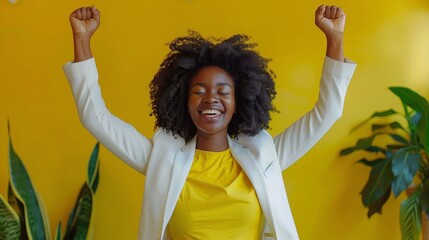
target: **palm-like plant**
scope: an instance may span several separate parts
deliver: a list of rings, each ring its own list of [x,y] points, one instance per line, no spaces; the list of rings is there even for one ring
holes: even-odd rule
[[[370,176],[361,193],[364,206],[368,208],[368,217],[381,212],[383,206],[389,198],[392,191],[396,198],[413,184],[415,188],[414,192],[405,200],[401,203],[400,212],[400,224],[403,239],[419,239],[422,223],[422,216],[429,216],[429,160],[428,156],[429,150],[429,105],[426,99],[410,89],[402,87],[389,87],[390,91],[400,98],[403,106],[403,113],[390,109],[385,111],[377,112],[353,129],[354,130],[361,127],[374,118],[384,122],[372,124],[370,137],[359,139],[353,147],[343,149],[339,154],[346,155],[356,151],[365,151],[370,153],[372,159],[362,158],[359,162],[371,168]],[[388,136],[393,140],[387,144],[377,145],[374,140],[381,135]],[[398,116],[407,122],[404,128],[400,122],[391,119]]]

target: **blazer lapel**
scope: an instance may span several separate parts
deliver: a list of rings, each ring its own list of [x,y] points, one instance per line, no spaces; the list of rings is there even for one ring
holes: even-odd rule
[[[267,190],[266,181],[264,173],[265,167],[270,167],[264,164],[264,169],[262,169],[261,165],[257,162],[255,158],[249,150],[249,149],[235,142],[229,138],[229,145],[231,152],[235,159],[239,164],[251,182],[257,194],[258,198],[260,204],[268,225],[273,232],[275,232],[273,215]]]
[[[162,230],[162,235],[164,235],[164,232],[173,212],[178,199],[180,195],[185,182],[191,168],[195,152],[196,144],[196,137],[194,137],[176,153],[172,169],[171,175],[164,214]]]

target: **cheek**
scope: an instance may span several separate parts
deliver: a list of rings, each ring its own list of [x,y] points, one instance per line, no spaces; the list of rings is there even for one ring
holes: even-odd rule
[[[195,97],[189,96],[188,95],[188,100],[187,104],[188,112],[196,109],[198,105],[199,104],[197,99]]]
[[[231,111],[235,113],[236,109],[236,102],[234,97],[227,99],[224,100],[224,105],[227,106],[228,106],[229,110],[230,113]]]
[[[235,95],[234,93],[231,97],[230,102],[231,106],[233,106],[235,112],[236,106],[236,100]]]

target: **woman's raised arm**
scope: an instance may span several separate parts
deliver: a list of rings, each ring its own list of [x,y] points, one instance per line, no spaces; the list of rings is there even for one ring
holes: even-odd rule
[[[98,81],[98,71],[90,47],[90,41],[93,34],[100,24],[100,12],[94,7],[85,7],[74,10],[70,16],[70,22],[73,32],[75,60],[64,65],[63,68],[70,85],[76,105],[81,123],[96,139],[117,156],[131,167],[145,175],[148,161],[152,147],[152,141],[141,134],[131,125],[114,116],[107,108],[101,94],[101,90]]]

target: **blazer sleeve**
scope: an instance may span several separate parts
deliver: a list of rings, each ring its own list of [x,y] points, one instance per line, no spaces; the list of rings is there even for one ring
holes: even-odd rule
[[[312,110],[308,112],[296,121],[281,133],[274,137],[274,143],[277,153],[280,165],[283,170],[290,166],[306,153],[312,147],[316,144],[342,114],[345,97],[349,83],[353,75],[356,65],[352,62],[346,59],[346,62],[342,62],[336,61],[328,57],[325,57],[320,84],[318,100]]]
[[[107,108],[101,94],[101,90],[98,81],[98,72],[94,58],[83,61],[74,63],[70,62],[63,65],[63,69],[72,91],[80,120],[83,126],[101,143],[113,153],[127,164],[139,172],[145,175],[148,160],[152,147],[152,141],[141,134],[131,125],[114,116]]]

